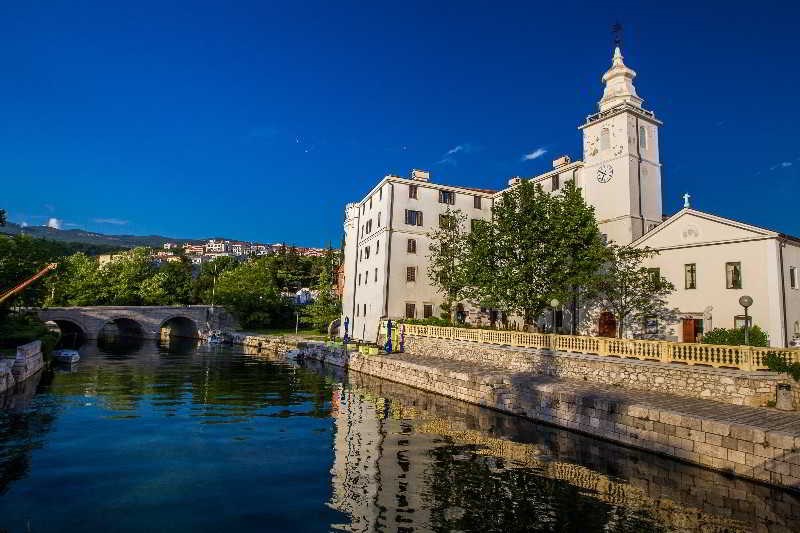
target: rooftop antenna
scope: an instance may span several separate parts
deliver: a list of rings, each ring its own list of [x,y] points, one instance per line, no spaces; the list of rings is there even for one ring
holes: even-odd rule
[[[614,46],[622,48],[622,39],[623,27],[619,21],[612,25],[612,33],[614,37]]]

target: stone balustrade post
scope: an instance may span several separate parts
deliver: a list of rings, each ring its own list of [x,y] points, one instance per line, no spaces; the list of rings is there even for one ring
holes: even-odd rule
[[[555,334],[550,334],[546,337],[548,338],[547,344],[548,342],[548,347],[551,351],[555,352],[557,349],[557,337],[559,337]]]
[[[741,345],[738,348],[739,352],[740,366],[740,370],[751,371],[755,370],[755,365],[753,364],[754,356],[752,348],[753,347]]]
[[[665,341],[659,341],[659,361],[665,363],[671,362],[671,347],[669,342]]]
[[[607,356],[608,354],[608,339],[604,337],[600,337],[598,340],[598,355]]]

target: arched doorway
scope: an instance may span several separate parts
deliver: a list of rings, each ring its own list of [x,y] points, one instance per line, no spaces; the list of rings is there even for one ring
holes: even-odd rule
[[[602,337],[617,337],[617,323],[613,314],[608,311],[603,311],[600,315],[598,323],[598,335]]]

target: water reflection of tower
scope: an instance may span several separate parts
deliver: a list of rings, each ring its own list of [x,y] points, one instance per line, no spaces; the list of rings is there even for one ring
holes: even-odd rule
[[[379,487],[379,474],[378,463],[382,438],[379,417],[376,406],[339,385],[333,389],[332,414],[336,419],[334,448],[335,456],[332,472],[333,495],[330,504],[334,508],[350,516],[352,522],[344,528],[354,531],[374,531],[379,519],[379,510],[375,503]]]
[[[430,506],[426,499],[429,489],[430,466],[433,460],[429,452],[436,446],[436,436],[415,433],[410,423],[392,415],[392,405],[388,399],[373,396],[362,390],[339,389],[334,395],[333,412],[336,417],[335,458],[333,472],[334,495],[330,505],[351,516],[352,522],[347,528],[353,531],[371,531],[385,529],[401,532],[409,532],[430,527]]]

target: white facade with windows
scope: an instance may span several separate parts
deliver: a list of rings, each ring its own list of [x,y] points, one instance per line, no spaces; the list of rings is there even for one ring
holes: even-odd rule
[[[596,113],[589,115],[579,128],[583,137],[583,160],[573,162],[566,156],[553,161],[553,170],[528,179],[543,186],[544,190],[556,194],[567,181],[574,180],[588,204],[593,205],[600,230],[609,243],[657,248],[661,253],[650,262],[677,287],[669,303],[679,310],[679,323],[647,325],[660,335],[679,340],[694,340],[712,327],[734,327],[741,312],[737,302],[740,293],[750,295],[755,301],[750,312],[755,323],[769,332],[771,345],[788,345],[800,332],[800,240],[686,208],[663,223],[659,129],[662,123],[643,104],[633,84],[636,73],[625,65],[619,48],[614,49],[611,68],[603,75],[604,91]],[[460,209],[469,219],[490,217],[493,202],[503,193],[430,183],[428,172],[413,171],[411,180],[387,175],[360,202],[347,205],[345,220],[343,318],[349,318],[349,333],[356,339],[375,340],[380,318],[439,316],[442,298],[431,285],[427,277],[428,232],[439,224],[439,216],[448,208]],[[583,327],[585,333],[607,333],[607,317]],[[687,278],[693,281],[696,288],[687,288]],[[521,179],[511,178],[509,186]]]

